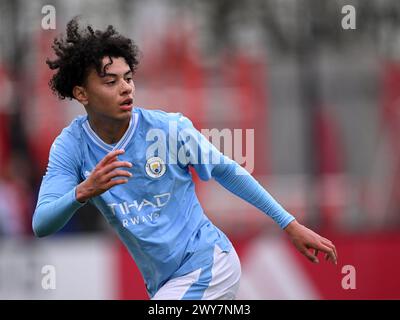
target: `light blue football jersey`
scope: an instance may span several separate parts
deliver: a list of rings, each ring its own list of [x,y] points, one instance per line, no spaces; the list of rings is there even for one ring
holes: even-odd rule
[[[125,184],[116,186],[89,201],[98,208],[108,222],[114,229],[133,257],[144,278],[149,295],[153,296],[162,285],[169,279],[183,275],[212,263],[214,246],[217,245],[225,251],[230,251],[232,245],[225,235],[206,217],[195,192],[195,188],[189,168],[191,164],[202,180],[209,180],[216,161],[195,161],[203,154],[229,161],[201,135],[185,139],[190,133],[182,136],[178,134],[186,130],[197,133],[190,120],[177,113],[169,113],[136,107],[134,111],[127,131],[117,144],[110,145],[101,140],[91,128],[86,115],[76,118],[54,141],[50,153],[48,168],[41,185],[37,207],[63,197],[63,203],[55,204],[78,208],[82,205],[75,199],[75,187],[89,176],[94,167],[110,151],[123,148],[126,152],[117,158],[133,163],[132,168],[121,168],[132,173],[133,177]]]

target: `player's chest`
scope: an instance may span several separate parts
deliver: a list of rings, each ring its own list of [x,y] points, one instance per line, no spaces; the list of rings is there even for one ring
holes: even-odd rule
[[[154,154],[149,154],[144,150],[131,148],[126,150],[125,154],[118,157],[118,161],[127,161],[131,162],[133,166],[130,168],[122,167],[118,169],[129,171],[133,176],[129,180],[130,185],[134,184],[138,187],[143,188],[160,186],[164,186],[172,181],[176,175],[180,173],[175,171],[181,171],[176,166],[169,164],[162,158]],[[83,181],[90,176],[97,165],[106,154],[102,154],[88,150],[88,154],[81,166],[81,170],[80,174]]]

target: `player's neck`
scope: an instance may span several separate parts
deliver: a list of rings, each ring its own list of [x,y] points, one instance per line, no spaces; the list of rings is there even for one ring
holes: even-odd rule
[[[119,121],[104,119],[98,119],[89,116],[88,118],[90,126],[94,131],[105,143],[109,144],[113,144],[118,142],[122,138],[129,126],[130,119]]]

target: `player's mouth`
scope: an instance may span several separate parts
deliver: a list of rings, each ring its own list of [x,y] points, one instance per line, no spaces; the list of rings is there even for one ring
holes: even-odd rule
[[[120,109],[124,111],[131,111],[133,107],[133,100],[132,98],[128,98],[126,99],[121,103],[120,104]]]

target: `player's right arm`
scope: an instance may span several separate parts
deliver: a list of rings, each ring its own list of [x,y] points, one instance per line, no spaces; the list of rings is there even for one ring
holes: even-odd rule
[[[37,205],[32,220],[32,227],[35,235],[39,237],[43,237],[56,232],[62,228],[79,208],[84,205],[86,201],[106,191],[116,185],[126,183],[128,180],[120,177],[131,177],[130,173],[124,170],[119,170],[120,167],[131,167],[130,162],[118,161],[117,157],[125,151],[121,150],[115,150],[106,155],[97,165],[93,170],[89,178],[80,183],[79,174],[79,161],[78,156],[80,152],[74,149],[74,144],[67,140],[58,138],[53,145],[50,152],[49,162],[46,174],[43,178],[39,193]]]

